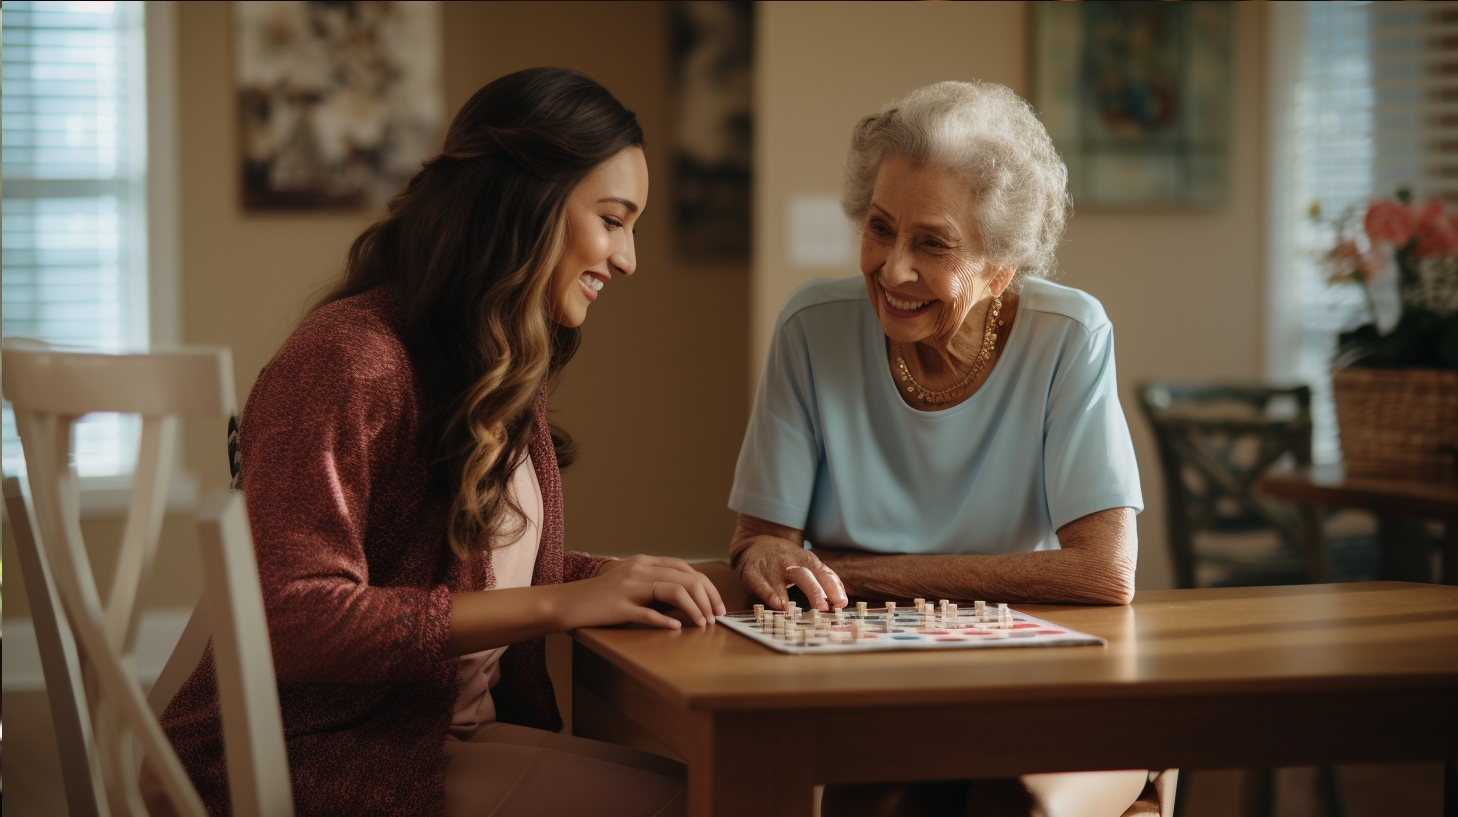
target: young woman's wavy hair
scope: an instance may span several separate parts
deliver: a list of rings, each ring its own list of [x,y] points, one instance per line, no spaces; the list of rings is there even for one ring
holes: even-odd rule
[[[422,431],[437,477],[453,497],[448,528],[449,545],[462,558],[518,536],[527,520],[508,490],[511,474],[531,439],[533,398],[576,352],[580,334],[554,321],[552,274],[567,240],[564,207],[571,192],[594,168],[629,147],[644,145],[637,117],[594,80],[566,69],[536,68],[505,75],[480,89],[454,117],[440,154],[430,160],[389,203],[387,215],[358,236],[349,253],[344,278],[318,306],[383,286],[399,303],[403,320],[403,339],[426,393]],[[573,455],[570,437],[553,427],[554,449],[564,468]]]

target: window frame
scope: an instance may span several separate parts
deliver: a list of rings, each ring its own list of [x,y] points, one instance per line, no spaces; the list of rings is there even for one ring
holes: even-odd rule
[[[1297,264],[1296,230],[1298,214],[1293,210],[1296,175],[1296,96],[1305,57],[1306,19],[1303,3],[1278,3],[1267,6],[1266,59],[1267,78],[1266,195],[1265,377],[1277,383],[1297,382],[1297,360],[1303,332]]]

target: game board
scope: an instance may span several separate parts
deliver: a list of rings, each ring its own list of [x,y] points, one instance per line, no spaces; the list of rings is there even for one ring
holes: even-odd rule
[[[752,612],[733,613],[716,618],[720,623],[762,645],[781,652],[793,654],[821,654],[907,650],[1104,645],[1106,640],[1066,628],[1009,608],[1006,604],[988,605],[980,601],[967,611],[945,600],[935,605],[918,598],[910,609],[890,603],[878,609],[864,603],[829,614],[792,606],[787,612],[768,610],[757,604]]]

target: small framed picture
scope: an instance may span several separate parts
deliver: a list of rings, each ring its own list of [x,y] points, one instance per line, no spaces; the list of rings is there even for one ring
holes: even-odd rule
[[[1218,207],[1225,203],[1230,157],[1233,11],[1231,5],[1215,3],[1032,3],[1032,101],[1069,169],[1069,188],[1075,207],[1130,208],[1159,206]]]
[[[235,67],[239,116],[243,207],[249,211],[378,208],[419,170],[421,162],[438,151],[443,131],[444,103],[441,76],[441,2],[304,2],[300,0],[271,0],[267,2],[234,2]]]

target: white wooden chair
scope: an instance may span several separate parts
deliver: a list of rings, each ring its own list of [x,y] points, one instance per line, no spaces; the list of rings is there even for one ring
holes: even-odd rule
[[[212,636],[233,814],[292,816],[293,810],[275,678],[253,548],[241,494],[220,491],[205,502],[198,521],[204,580],[202,596],[181,639],[149,695],[144,696],[136,674],[135,651],[141,598],[150,574],[163,516],[180,416],[228,417],[235,405],[230,353],[225,349],[194,349],[155,354],[110,354],[55,351],[35,341],[7,338],[3,343],[3,390],[12,403],[26,463],[27,479],[5,479],[4,492],[32,610],[58,740],[69,807],[72,815],[146,815],[137,782],[141,759],[146,757],[179,816],[202,817],[204,806],[158,722],[158,716],[196,666]],[[84,414],[97,411],[141,414],[142,432],[129,510],[110,592],[101,596],[80,531],[78,478],[71,464],[73,424]]]

